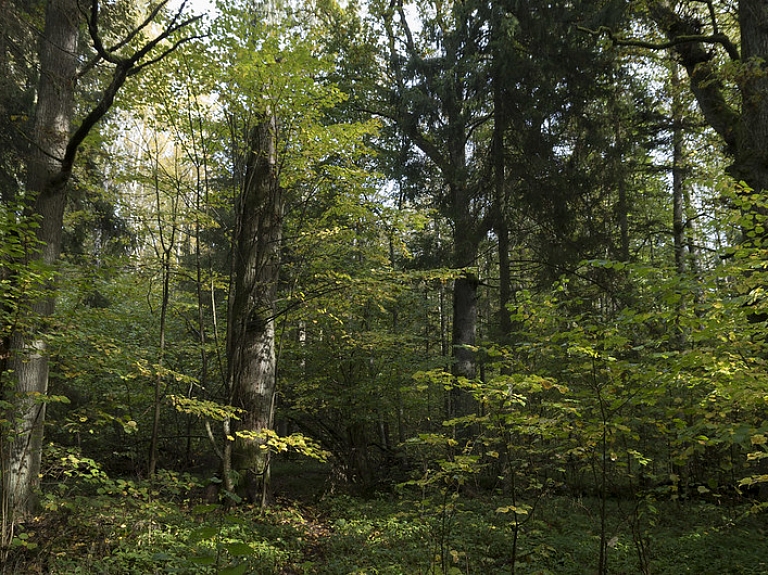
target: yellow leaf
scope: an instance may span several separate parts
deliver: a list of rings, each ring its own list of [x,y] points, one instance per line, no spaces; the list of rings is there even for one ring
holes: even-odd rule
[[[765,435],[755,435],[751,437],[751,444],[754,445],[765,445],[768,441],[768,437],[767,439]]]

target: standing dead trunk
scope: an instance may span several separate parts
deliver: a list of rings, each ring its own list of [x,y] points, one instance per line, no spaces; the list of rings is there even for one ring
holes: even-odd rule
[[[277,282],[279,274],[283,216],[283,200],[277,177],[275,141],[276,123],[274,117],[269,117],[253,129],[250,140],[250,151],[237,209],[237,221],[233,249],[229,306],[228,339],[229,379],[233,405],[243,410],[237,429],[232,452],[232,471],[236,474],[240,493],[249,501],[265,503],[269,480],[269,451],[264,448],[265,438],[259,433],[273,428],[274,397],[276,384],[275,322]]]

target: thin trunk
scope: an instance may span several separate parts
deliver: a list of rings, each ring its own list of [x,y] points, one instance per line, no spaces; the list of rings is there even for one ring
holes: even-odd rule
[[[166,346],[166,332],[168,312],[170,304],[171,277],[173,254],[177,247],[177,217],[179,212],[180,190],[176,189],[176,195],[172,198],[170,206],[170,213],[165,212],[161,196],[160,167],[160,148],[156,147],[154,158],[155,163],[154,170],[155,214],[159,247],[159,255],[161,262],[162,286],[159,331],[157,370],[154,385],[152,429],[150,444],[148,471],[150,478],[155,475],[158,459],[158,449],[161,419],[161,405],[164,392],[165,378],[164,369]]]
[[[159,335],[158,366],[154,386],[153,409],[153,421],[150,446],[148,473],[152,478],[156,472],[158,457],[158,447],[161,417],[161,406],[164,382],[163,366],[165,357],[167,313],[170,300],[170,251],[166,250],[163,254],[162,270],[163,276],[161,310],[160,316]]]
[[[677,64],[673,61],[671,65],[672,107],[672,143],[673,147],[672,180],[673,208],[673,237],[675,268],[679,274],[683,274],[685,270],[685,251],[686,247],[685,234],[685,209],[683,161],[683,131],[682,124],[683,120],[682,105],[679,92],[680,81]]]
[[[622,168],[622,164],[624,160],[624,144],[623,133],[621,123],[621,114],[616,110],[615,115],[614,133],[616,153],[614,160],[615,164],[614,168],[617,176],[618,199],[616,207],[619,231],[619,260],[627,263],[630,259],[630,242],[629,215],[630,207],[628,194],[626,177]]]
[[[498,29],[503,14],[494,14],[491,31],[491,44],[493,48],[492,82],[493,92],[493,130],[491,143],[494,207],[496,212],[494,224],[494,230],[498,240],[499,280],[499,289],[498,330],[502,341],[506,341],[510,336],[513,328],[508,307],[512,297],[510,266],[510,246],[508,218],[508,197],[506,175],[505,136],[509,123],[509,117],[503,77],[505,64],[502,53],[503,32]]]
[[[197,326],[200,355],[200,371],[199,382],[202,389],[207,389],[209,376],[209,359],[207,351],[207,335],[205,319],[205,299],[204,288],[203,259],[201,251],[201,233],[202,229],[201,218],[204,206],[208,205],[207,192],[209,188],[207,158],[208,145],[202,119],[203,114],[199,107],[195,95],[188,91],[187,95],[188,109],[187,118],[189,126],[189,132],[193,135],[192,142],[191,158],[195,168],[195,180],[196,184],[194,233],[195,283],[197,302]],[[192,436],[193,416],[187,415],[187,450],[186,459],[189,464],[192,460]],[[187,396],[192,397],[193,388],[190,384]],[[199,136],[200,140],[194,137],[195,133]],[[197,112],[196,116],[192,113],[193,109]]]
[[[199,190],[196,199],[197,204],[196,208],[198,216],[195,221],[195,265],[196,279],[197,315],[197,326],[200,356],[200,372],[199,381],[202,389],[207,389],[209,376],[208,355],[206,348],[207,346],[207,336],[205,320],[205,296],[203,286],[202,258],[200,248],[200,236],[201,228],[199,215],[201,206]],[[192,417],[188,415],[187,442],[187,463],[191,462],[192,458]],[[190,398],[194,392],[191,385],[187,394]]]

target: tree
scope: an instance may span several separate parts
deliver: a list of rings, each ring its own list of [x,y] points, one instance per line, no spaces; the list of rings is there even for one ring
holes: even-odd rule
[[[722,15],[716,15],[714,3],[708,3],[709,11],[705,14],[675,2],[652,2],[649,7],[649,15],[669,41],[663,44],[645,44],[649,49],[669,48],[674,52],[687,72],[691,89],[707,121],[724,140],[727,151],[735,157],[731,172],[737,179],[745,181],[756,190],[764,190],[768,182],[763,167],[766,150],[765,136],[768,129],[766,122],[768,105],[765,80],[750,71],[750,67],[756,65],[768,54],[768,36],[760,23],[765,21],[765,4],[755,0],[741,0],[738,21],[741,44],[741,54],[737,44],[721,30],[726,24],[719,21]],[[726,94],[723,55],[733,63],[744,63],[737,77],[741,106]],[[723,52],[711,48],[722,48]]]
[[[226,120],[230,128],[233,162],[231,177],[237,192],[232,248],[227,333],[228,384],[231,404],[241,412],[227,439],[231,454],[232,475],[239,481],[238,491],[252,502],[265,502],[268,486],[270,453],[268,439],[273,426],[277,380],[276,321],[288,311],[278,307],[279,287],[293,278],[282,276],[283,255],[292,248],[283,239],[288,214],[300,222],[318,189],[332,189],[342,194],[358,180],[354,163],[359,155],[362,137],[372,129],[372,124],[336,121],[331,110],[346,97],[332,82],[326,80],[333,63],[322,51],[323,38],[322,25],[305,13],[277,5],[272,13],[266,3],[253,7],[246,4],[222,7],[221,27],[217,30],[218,45],[227,73],[222,86]],[[333,5],[317,4],[318,14],[339,10]],[[305,235],[301,226],[295,227],[295,242]],[[225,455],[225,474],[229,476],[229,461]],[[303,32],[287,39],[301,27]]]
[[[59,255],[64,204],[64,186],[71,170],[71,164],[65,168],[64,162],[70,137],[70,129],[74,108],[74,78],[76,70],[76,47],[79,30],[76,15],[76,4],[70,0],[59,0],[48,3],[40,50],[40,75],[34,132],[34,141],[29,162],[26,190],[33,203],[29,210],[39,218],[38,239],[42,246],[41,260],[47,265],[53,265]],[[48,366],[42,334],[17,330],[10,337],[10,367],[14,374],[16,397],[12,398],[15,420],[3,452],[3,503],[13,519],[15,515],[22,517],[34,507],[34,491],[38,483],[45,405],[41,398],[47,392]],[[43,318],[53,314],[54,301],[52,295],[45,295],[32,305],[32,311]],[[37,258],[36,249],[26,256],[31,260]]]
[[[74,0],[50,0],[47,5],[45,22],[40,45],[40,71],[35,120],[24,196],[27,203],[27,217],[38,222],[37,238],[41,250],[32,249],[25,256],[27,262],[41,261],[49,270],[40,286],[47,292],[33,301],[31,308],[36,321],[16,330],[10,337],[10,366],[15,382],[14,394],[10,397],[11,428],[2,454],[3,488],[3,508],[11,517],[9,524],[29,514],[35,507],[35,490],[38,484],[48,378],[48,361],[45,339],[45,321],[54,313],[55,299],[52,271],[61,252],[63,218],[67,188],[79,148],[93,128],[111,108],[116,95],[127,79],[159,60],[189,39],[177,34],[198,18],[183,18],[184,2],[158,35],[142,42],[144,33],[158,17],[167,2],[155,6],[137,26],[131,28],[127,35],[110,46],[105,45],[105,32],[100,21],[101,3],[93,0],[88,7],[81,6]],[[99,93],[95,104],[89,108],[73,132],[70,127],[75,121],[75,86],[79,73],[77,44],[80,31],[80,13],[84,14],[94,54],[86,69],[101,63],[111,66],[111,77]]]
[[[463,272],[453,281],[453,317],[451,343],[454,360],[453,371],[457,377],[473,380],[476,375],[476,362],[472,348],[476,344],[479,282],[476,268],[479,245],[489,226],[486,216],[487,204],[478,178],[479,158],[473,142],[474,133],[487,119],[489,104],[486,100],[486,66],[483,59],[485,21],[475,17],[476,2],[437,3],[420,7],[421,29],[418,36],[411,28],[403,2],[377,7],[387,44],[383,56],[386,68],[384,75],[392,83],[373,88],[374,101],[366,104],[371,111],[390,121],[437,173],[440,181],[430,183],[436,189],[432,204],[450,224],[452,231],[452,267]],[[450,396],[448,414],[467,413],[471,408],[468,396],[457,389]]]
[[[278,181],[276,150],[277,119],[267,111],[263,120],[254,126],[248,139],[250,152],[246,161],[246,171],[236,210],[237,218],[233,241],[228,317],[227,351],[228,363],[228,380],[232,395],[232,404],[242,410],[240,430],[256,432],[273,429],[276,376],[275,323],[277,288],[280,266],[284,204],[283,194]],[[241,474],[240,483],[249,500],[265,502],[269,455],[263,447],[265,441],[240,434],[235,441],[232,466]]]
[[[721,137],[726,151],[734,160],[728,171],[738,181],[743,181],[753,190],[761,194],[768,186],[768,80],[760,71],[768,53],[768,32],[764,26],[768,9],[761,0],[741,0],[738,4],[738,13],[735,19],[727,4],[712,1],[699,4],[661,0],[648,3],[646,11],[642,15],[657,28],[666,41],[657,41],[626,37],[608,28],[585,30],[597,35],[606,34],[615,45],[637,47],[649,50],[671,50],[687,72],[690,90],[698,103],[706,121]],[[731,94],[734,88],[737,96]]]

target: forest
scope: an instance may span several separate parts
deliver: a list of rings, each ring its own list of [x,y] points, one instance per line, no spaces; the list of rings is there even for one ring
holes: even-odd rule
[[[0,574],[573,574],[768,574],[768,282],[762,282],[768,266],[768,4],[759,0],[297,0],[0,0]]]

